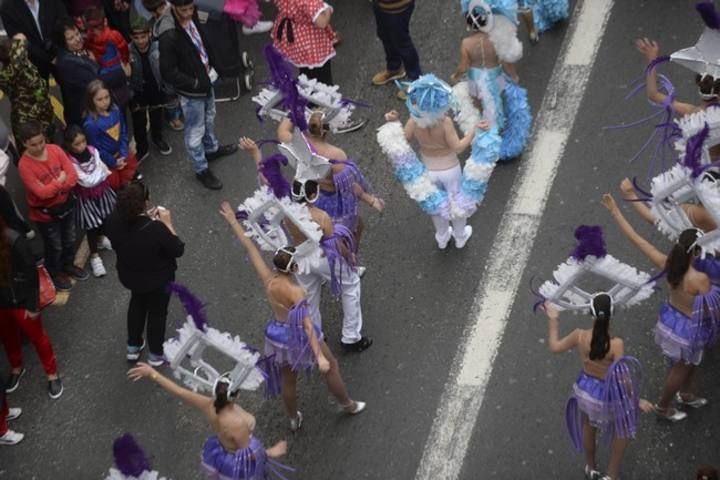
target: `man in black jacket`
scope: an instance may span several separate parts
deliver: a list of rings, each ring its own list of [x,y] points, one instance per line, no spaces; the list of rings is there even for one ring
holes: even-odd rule
[[[10,38],[19,33],[24,34],[28,41],[28,48],[29,58],[36,67],[43,78],[48,79],[52,67],[51,63],[55,56],[55,50],[52,40],[56,20],[65,15],[64,5],[58,0],[3,0],[0,10],[0,18],[7,33]]]
[[[213,67],[213,55],[212,48],[203,32],[203,27],[198,19],[192,0],[172,0],[171,5],[156,22],[153,28],[154,36],[159,39],[160,59],[160,68],[162,79],[172,87],[179,97],[185,120],[184,137],[186,148],[192,160],[196,176],[206,188],[218,190],[222,188],[222,184],[208,167],[208,161],[234,153],[237,149],[237,144],[220,145],[215,135],[214,126],[216,111],[213,84],[219,76]]]

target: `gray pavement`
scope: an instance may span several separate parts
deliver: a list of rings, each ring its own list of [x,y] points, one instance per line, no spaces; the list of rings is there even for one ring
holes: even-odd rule
[[[258,416],[257,434],[268,444],[285,437],[290,443],[286,462],[298,468],[297,479],[413,479],[457,348],[510,188],[523,159],[496,168],[484,205],[471,220],[476,233],[464,250],[436,251],[430,222],[397,184],[373,137],[385,109],[402,107],[391,88],[370,87],[369,78],[384,65],[369,2],[338,2],[333,23],[346,37],[332,68],[344,94],[372,104],[366,129],[334,139],[358,162],[388,204],[384,215],[366,211],[367,228],[362,247],[363,263],[369,268],[363,282],[365,329],[376,341],[371,349],[361,354],[339,355],[341,369],[352,396],[368,402],[368,411],[351,419],[339,413],[318,375],[300,381],[300,407],[305,416],[304,428],[294,435],[289,432],[280,402],[265,402],[260,393],[241,393],[241,405]],[[66,391],[55,403],[47,398],[42,369],[30,346],[25,347],[28,370],[20,389],[9,396],[11,404],[24,407],[26,413],[12,426],[28,435],[20,446],[0,448],[0,479],[101,479],[112,462],[111,441],[122,432],[132,432],[153,459],[154,468],[174,480],[197,478],[201,444],[211,432],[200,415],[148,382],[134,384],[125,379],[125,311],[128,295],[115,278],[112,254],[103,254],[110,275],[78,284],[66,307],[49,309],[45,319],[56,349]],[[648,162],[626,163],[644,139],[649,127],[617,132],[602,131],[600,127],[640,117],[648,109],[644,100],[621,101],[630,83],[640,75],[642,62],[631,43],[638,34],[658,37],[665,52],[694,43],[702,28],[689,3],[654,1],[616,3],[526,271],[523,286],[534,276],[546,278],[572,247],[574,227],[582,222],[604,224],[608,246],[615,256],[644,269],[650,266],[623,240],[598,202],[601,192],[614,189],[625,172],[645,178]],[[461,479],[581,478],[582,458],[573,454],[564,427],[564,403],[579,366],[575,355],[554,356],[546,349],[546,319],[531,314],[532,295],[519,291],[494,368],[462,474]],[[248,343],[261,346],[263,325],[270,313],[252,268],[216,210],[223,199],[238,203],[255,189],[253,161],[243,155],[220,160],[212,167],[226,185],[221,192],[206,191],[195,181],[178,133],[166,134],[176,153],[168,158],[155,156],[142,166],[156,203],[171,209],[179,233],[187,245],[177,278],[208,302],[209,319],[217,328],[239,334]],[[690,479],[697,463],[718,463],[718,408],[712,404],[680,425],[668,426],[643,417],[638,438],[628,450],[623,479]],[[455,1],[447,9],[429,1],[418,2],[412,28],[425,70],[447,78],[454,68],[463,26]],[[627,352],[642,360],[645,376],[644,395],[655,400],[664,377],[664,365],[650,333],[663,293],[618,318],[614,331],[625,338]],[[564,24],[527,48],[519,71],[535,112],[539,106],[565,32]],[[240,137],[273,138],[273,124],[258,124],[248,95],[237,102],[218,106],[218,135],[223,143]],[[698,390],[717,400],[718,351],[710,352],[698,376]],[[324,326],[333,349],[338,352],[341,306],[324,295]],[[690,73],[678,67],[668,69],[683,98],[694,99]],[[247,39],[261,79],[266,72],[259,51],[266,38]],[[173,300],[168,330],[182,321],[181,307]],[[571,316],[561,322],[565,331],[586,320]],[[646,227],[642,230],[664,248],[669,243]]]

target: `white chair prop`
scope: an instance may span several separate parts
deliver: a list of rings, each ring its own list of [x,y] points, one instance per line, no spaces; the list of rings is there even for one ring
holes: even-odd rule
[[[295,179],[302,181],[309,180],[319,180],[326,177],[331,168],[331,164],[327,158],[318,154],[302,132],[295,126],[292,142],[288,144],[282,142],[278,147],[281,153],[285,154],[291,164],[296,170]]]

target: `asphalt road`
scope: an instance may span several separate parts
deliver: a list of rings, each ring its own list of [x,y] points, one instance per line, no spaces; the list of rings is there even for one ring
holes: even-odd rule
[[[285,437],[290,443],[286,462],[297,468],[297,479],[413,479],[486,262],[511,187],[523,158],[496,168],[484,205],[470,221],[476,232],[464,250],[436,251],[430,222],[397,184],[373,137],[385,109],[402,107],[391,88],[371,87],[369,79],[384,63],[369,2],[338,2],[333,23],[346,37],[332,68],[344,94],[371,104],[369,125],[359,132],[334,138],[357,161],[388,204],[385,213],[366,212],[367,227],[362,246],[363,263],[369,268],[362,285],[366,332],[376,340],[372,348],[363,354],[339,355],[342,372],[353,396],[368,402],[368,411],[351,419],[339,413],[318,376],[300,380],[300,407],[306,419],[301,433],[290,434],[280,401],[266,403],[260,393],[243,393],[239,401],[258,418],[257,434],[268,444]],[[54,342],[66,393],[54,403],[46,397],[43,371],[31,347],[26,347],[27,376],[9,401],[26,412],[12,427],[28,435],[20,446],[0,448],[0,479],[100,479],[112,463],[111,442],[120,434],[131,431],[153,459],[153,467],[173,480],[199,478],[198,462],[203,440],[211,433],[202,416],[148,382],[133,384],[125,379],[125,309],[129,297],[114,275],[113,254],[103,254],[111,275],[77,284],[66,307],[49,309],[45,322]],[[649,264],[623,240],[598,202],[601,192],[616,189],[624,174],[647,178],[648,160],[627,163],[650,132],[650,126],[621,131],[603,131],[602,127],[640,117],[649,110],[644,99],[622,101],[631,82],[642,73],[642,61],[631,45],[639,34],[659,38],[665,53],[694,43],[702,27],[689,2],[646,1],[616,2],[524,276],[523,286],[533,277],[546,278],[572,247],[574,227],[582,223],[605,225],[609,250],[620,259],[649,270]],[[553,355],[546,349],[546,319],[531,314],[532,297],[523,287],[517,296],[462,471],[461,479],[582,478],[583,459],[573,453],[564,428],[564,403],[579,367],[575,354]],[[252,192],[256,184],[252,160],[240,155],[218,161],[213,168],[226,185],[221,192],[206,191],[195,181],[179,134],[168,131],[167,138],[177,152],[170,157],[154,156],[142,166],[156,203],[171,209],[179,233],[187,245],[177,278],[206,300],[212,326],[237,334],[253,346],[262,344],[262,326],[270,314],[253,270],[216,210],[223,199],[238,203]],[[709,352],[697,378],[698,391],[710,397],[711,405],[673,427],[644,416],[638,438],[627,451],[623,479],[689,479],[698,463],[720,463],[718,433],[720,413],[717,406],[720,354]],[[419,2],[411,25],[425,71],[447,78],[455,67],[459,42],[465,31],[456,3]],[[665,292],[661,292],[643,306],[617,316],[613,331],[625,339],[627,352],[639,358],[644,368],[644,396],[657,399],[666,370],[650,333]],[[562,24],[527,51],[518,69],[535,112],[539,107],[566,29]],[[243,136],[274,138],[274,125],[257,123],[249,95],[236,102],[218,105],[217,134],[223,143]],[[342,308],[326,295],[323,306],[324,326],[337,352]],[[678,67],[666,68],[682,98],[694,99],[691,75]],[[266,72],[259,52],[267,37],[244,37],[262,79]],[[172,301],[169,330],[184,319],[178,302]],[[569,316],[562,323],[564,331],[590,320]],[[664,249],[670,244],[648,228],[639,227]],[[9,186],[20,195],[15,176]]]

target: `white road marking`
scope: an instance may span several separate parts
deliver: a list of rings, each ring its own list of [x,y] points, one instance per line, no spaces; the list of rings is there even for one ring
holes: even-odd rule
[[[459,477],[505,328],[550,192],[582,99],[613,4],[613,0],[584,0],[576,9],[536,120],[532,146],[516,179],[491,250],[486,272],[480,282],[471,312],[470,323],[454,361],[414,480],[455,480]]]

